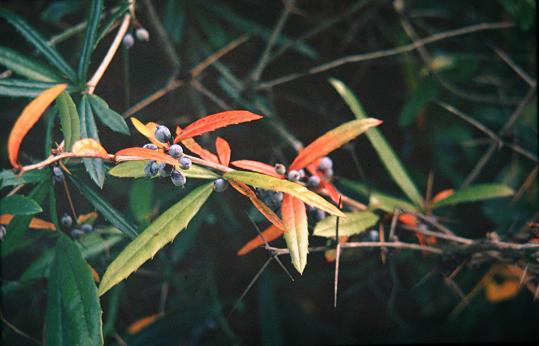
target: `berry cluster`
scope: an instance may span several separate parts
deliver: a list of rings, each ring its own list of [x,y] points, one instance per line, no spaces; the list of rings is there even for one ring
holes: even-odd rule
[[[279,174],[286,174],[287,179],[294,182],[301,181],[305,182],[309,188],[318,188],[320,184],[320,178],[314,175],[307,177],[304,169],[298,170],[291,170],[286,173],[286,167],[282,164],[275,164],[275,171]],[[320,161],[319,167],[316,169],[323,174],[326,179],[330,179],[333,175],[333,164],[332,160],[328,157],[323,157]]]
[[[284,196],[282,192],[280,192],[258,188],[256,188],[255,192],[258,198],[263,202],[271,209],[275,211],[275,210],[279,210],[282,201]]]
[[[73,239],[78,239],[85,234],[91,233],[94,230],[92,225],[88,223],[84,223],[76,226],[79,228],[75,227],[72,228],[73,225],[73,221],[70,215],[66,214],[64,214],[61,219],[60,222],[62,227],[69,231],[69,233]]]
[[[150,37],[149,33],[145,28],[141,27],[140,27],[135,30],[135,36],[131,33],[127,33],[124,37],[122,42],[125,48],[129,49],[135,44],[135,40],[134,36],[140,41],[145,41],[145,42],[149,41]]]

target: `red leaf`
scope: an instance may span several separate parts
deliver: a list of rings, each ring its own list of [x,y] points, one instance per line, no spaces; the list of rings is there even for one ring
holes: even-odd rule
[[[220,128],[235,124],[261,119],[262,116],[246,111],[240,111],[236,110],[234,111],[226,111],[207,116],[194,122],[181,131],[175,139],[174,143],[209,132],[213,131]]]
[[[217,137],[215,143],[217,153],[219,160],[220,161],[222,165],[227,166],[229,165],[231,154],[231,149],[229,143],[224,139],[220,137]]]
[[[380,125],[382,121],[372,118],[367,118],[347,122],[327,132],[311,143],[299,152],[295,159],[290,166],[290,168],[295,170],[303,168],[314,162],[316,160],[327,155],[371,128]]]
[[[284,178],[284,176],[279,174],[275,172],[274,166],[269,165],[265,163],[251,160],[237,160],[230,163],[236,167],[256,172],[272,176],[278,178]]]
[[[154,160],[167,163],[176,166],[178,165],[178,160],[160,151],[143,148],[137,147],[132,147],[123,149],[115,153],[115,160],[119,162],[125,161],[142,160]]]
[[[259,199],[257,197],[254,191],[247,185],[243,183],[232,180],[228,180],[231,186],[239,192],[248,197],[256,208],[274,225],[280,229],[285,230],[285,227],[280,218],[264,203]]]
[[[409,226],[413,227],[417,227],[417,217],[413,214],[406,213],[399,215],[399,221]]]
[[[454,194],[454,189],[445,189],[436,194],[432,199],[431,203],[435,203],[449,197]]]
[[[66,88],[68,84],[59,84],[44,91],[27,105],[15,123],[8,138],[7,148],[9,160],[12,166],[16,168],[20,167],[18,160],[18,155],[22,141],[29,131],[37,122],[48,107]]]
[[[29,223],[29,228],[38,229],[42,229],[54,231],[56,228],[54,224],[36,217],[34,217],[33,219],[32,217],[30,224]],[[0,224],[8,225],[11,221],[14,216],[11,214],[3,214],[1,215],[0,216]]]
[[[199,156],[203,159],[211,162],[218,163],[219,163],[219,161],[218,157],[214,154],[205,149],[201,146],[193,139],[191,138],[187,138],[189,139],[182,140],[182,144],[188,149]]]
[[[280,229],[274,225],[271,225],[260,234],[245,244],[237,253],[238,256],[243,256],[260,246],[265,244],[262,238],[263,237],[268,243],[279,237],[284,234],[284,230]]]

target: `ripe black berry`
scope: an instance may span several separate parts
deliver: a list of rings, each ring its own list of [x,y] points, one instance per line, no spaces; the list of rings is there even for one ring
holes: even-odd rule
[[[81,230],[85,233],[91,233],[93,230],[93,226],[90,224],[82,224],[81,226]]]
[[[143,148],[148,149],[154,150],[158,150],[158,148],[155,144],[151,143],[148,143],[144,145]]]
[[[188,157],[184,156],[179,159],[180,168],[184,170],[187,170],[191,168],[192,164],[191,160]]]
[[[164,178],[165,177],[169,177],[173,169],[173,166],[168,164],[162,163],[160,164],[159,165],[159,173],[160,177]]]
[[[147,177],[151,177],[155,176],[158,172],[159,168],[157,162],[155,161],[149,161],[146,165],[144,169],[144,171]]]
[[[78,229],[72,229],[70,233],[72,238],[75,239],[79,239],[85,233],[82,230]]]
[[[125,48],[128,49],[129,49],[134,45],[135,41],[133,35],[128,33],[128,34],[125,35],[122,42]]]
[[[298,171],[294,170],[290,170],[288,173],[287,178],[288,180],[293,181],[295,182],[299,180],[300,176],[300,173]]]
[[[213,184],[214,191],[218,192],[222,192],[225,191],[228,185],[228,183],[226,180],[219,178],[214,181]]]
[[[72,219],[70,215],[66,214],[65,213],[62,217],[60,222],[62,226],[66,228],[70,228],[72,224]]]
[[[333,163],[331,159],[328,157],[324,157],[320,160],[319,169],[323,171],[324,171],[333,167]]]
[[[156,128],[155,135],[156,139],[161,142],[168,142],[171,138],[171,133],[169,129],[165,126],[159,126]]]
[[[168,150],[168,154],[173,157],[178,159],[178,158],[182,157],[183,153],[183,149],[180,145],[176,144],[174,144],[170,146]]]
[[[186,177],[179,171],[175,169],[173,169],[170,175],[172,183],[176,186],[181,186],[185,185],[186,181]]]
[[[275,165],[275,172],[278,174],[284,175],[286,172],[286,168],[283,164],[279,163],[278,163],[276,164]]]
[[[53,169],[53,180],[58,183],[63,182],[65,178],[63,173],[60,167],[56,166],[54,166]]]
[[[307,182],[307,186],[311,188],[315,188],[319,187],[320,183],[320,178],[316,176],[312,176],[308,178]]]

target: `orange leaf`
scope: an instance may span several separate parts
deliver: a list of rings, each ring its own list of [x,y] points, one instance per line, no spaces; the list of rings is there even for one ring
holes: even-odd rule
[[[248,197],[256,208],[274,225],[280,229],[285,230],[285,226],[283,224],[281,220],[268,206],[259,199],[257,197],[254,191],[247,185],[243,183],[234,181],[232,180],[228,180],[231,186],[239,192]]]
[[[100,277],[96,270],[89,264],[87,263],[88,266],[92,274],[93,280],[97,283],[101,282],[100,281]]]
[[[261,236],[269,243],[270,242],[284,234],[284,231],[273,225],[270,226],[254,238],[245,244],[237,253],[238,256],[243,256],[260,246],[265,244]]]
[[[92,224],[94,223],[98,216],[97,212],[94,212],[96,211],[85,214],[79,215],[77,220],[77,224],[89,223]]]
[[[246,111],[240,111],[237,110],[233,111],[226,111],[207,116],[190,124],[178,134],[174,141],[176,143],[185,139],[190,138],[231,125],[261,119],[262,116]]]
[[[219,161],[220,161],[222,165],[227,166],[229,165],[231,153],[231,149],[229,143],[224,139],[220,137],[217,137],[215,142],[216,150],[218,155]]]
[[[125,161],[144,160],[154,160],[167,163],[171,165],[178,166],[178,160],[162,152],[155,150],[137,147],[132,147],[123,149],[115,153],[115,160],[119,162]]]
[[[209,151],[205,149],[197,143],[194,139],[190,138],[181,141],[182,144],[188,149],[199,156],[203,159],[211,162],[218,163],[219,163],[219,160],[217,156]]]
[[[402,222],[402,223],[412,227],[417,227],[417,217],[413,214],[405,213],[400,215],[399,216],[399,221]]]
[[[164,313],[155,313],[157,314],[152,314],[150,315],[135,321],[127,328],[128,332],[128,333],[133,334],[137,333],[143,329],[147,326],[155,322],[156,320],[164,315]]]
[[[327,132],[315,140],[299,152],[295,159],[290,166],[290,168],[295,170],[303,168],[314,162],[316,160],[327,155],[371,128],[379,125],[383,122],[374,118],[365,118],[347,122]]]
[[[16,168],[20,167],[18,160],[18,155],[21,143],[29,131],[37,122],[48,107],[66,88],[68,84],[59,84],[44,91],[26,106],[14,125],[9,136],[7,147],[9,160],[12,166]]]
[[[166,147],[166,145],[155,138],[155,130],[157,126],[157,124],[152,122],[147,123],[146,125],[141,122],[137,119],[133,117],[130,117],[131,121],[136,129],[144,136],[157,146],[162,148]]]
[[[494,266],[488,276],[483,283],[485,290],[486,297],[488,301],[494,303],[510,299],[517,295],[520,289],[520,275],[518,275],[512,270],[508,266],[499,264]],[[496,275],[501,278],[501,282],[499,282],[493,277]]]
[[[34,217],[33,219],[32,217],[30,224],[29,223],[29,228],[38,229],[43,229],[53,231],[57,230],[54,224],[50,222]],[[10,214],[3,214],[1,215],[0,216],[0,224],[3,224],[8,225],[14,216]]]
[[[72,153],[79,155],[100,157],[104,158],[108,158],[108,154],[101,144],[94,139],[90,138],[87,138],[79,140],[72,145]]]
[[[230,163],[236,167],[268,175],[278,178],[284,178],[284,176],[279,174],[275,172],[274,166],[269,165],[265,163],[251,160],[237,160]]]
[[[443,190],[438,193],[432,198],[431,203],[435,203],[446,198],[450,197],[454,193],[454,189],[447,189]]]

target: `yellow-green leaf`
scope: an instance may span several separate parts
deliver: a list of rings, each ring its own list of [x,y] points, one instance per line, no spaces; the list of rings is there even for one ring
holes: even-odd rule
[[[135,161],[129,161],[123,162],[110,169],[108,172],[109,175],[120,178],[140,178],[145,177],[144,168],[148,161],[149,160],[139,160]],[[182,172],[182,174],[189,178],[202,179],[216,179],[220,177],[219,175],[212,171],[203,167],[193,164],[189,170],[183,170],[178,166],[175,168]]]
[[[288,249],[289,249],[292,263],[297,271],[298,271],[301,275],[307,263],[308,247],[309,243],[308,236],[309,236],[306,210],[305,205],[302,201],[287,194],[285,194],[283,200],[281,210],[284,224],[287,230],[284,236]]]
[[[456,191],[450,196],[437,202],[432,206],[435,208],[452,205],[463,203],[510,196],[515,192],[508,186],[501,184],[487,183],[485,184],[479,184],[467,187]]]
[[[371,227],[377,223],[379,218],[376,214],[366,211],[358,211],[356,212],[349,212],[345,213],[347,217],[339,220],[339,236],[349,236],[360,233]],[[316,224],[313,235],[323,237],[336,237],[336,216],[328,216]]]

